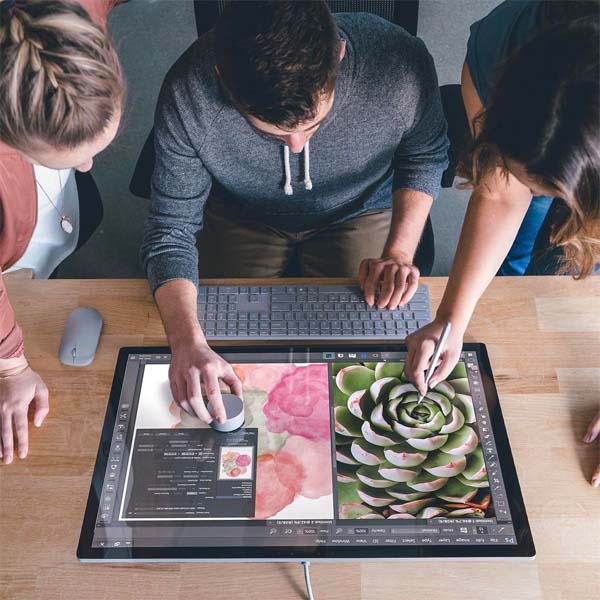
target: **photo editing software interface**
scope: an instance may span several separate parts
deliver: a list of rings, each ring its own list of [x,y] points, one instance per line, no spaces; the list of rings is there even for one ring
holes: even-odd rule
[[[245,422],[241,430],[221,434],[180,409],[172,399],[168,377],[170,354],[131,354],[128,358],[104,478],[98,491],[99,505],[92,547],[169,547],[264,546],[517,545],[476,352],[465,351],[451,375],[417,404],[417,391],[403,374],[405,352],[325,352],[312,349],[299,354],[284,350],[280,352],[224,353],[243,385]]]

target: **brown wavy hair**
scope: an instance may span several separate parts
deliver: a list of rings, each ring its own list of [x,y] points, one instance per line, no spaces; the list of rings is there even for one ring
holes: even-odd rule
[[[600,31],[598,19],[590,18],[560,24],[545,30],[528,42],[501,67],[488,108],[476,117],[477,133],[460,165],[460,174],[467,178],[467,185],[479,185],[487,174],[499,167],[508,177],[507,158],[524,166],[529,177],[564,201],[568,210],[565,220],[554,225],[550,242],[562,249],[561,272],[574,274],[578,278],[590,275],[600,257],[600,124],[599,43]]]
[[[12,147],[25,152],[43,143],[55,148],[73,148],[100,135],[123,105],[125,93],[124,75],[114,46],[104,31],[91,20],[88,14],[77,2],[70,0],[15,0],[0,7],[0,55],[3,59],[0,74],[0,140]]]
[[[242,111],[274,125],[292,129],[316,116],[320,99],[334,90],[339,67],[339,33],[326,3],[322,0],[302,1],[246,1],[229,1],[217,24],[215,35],[215,47],[220,80],[233,104]]]

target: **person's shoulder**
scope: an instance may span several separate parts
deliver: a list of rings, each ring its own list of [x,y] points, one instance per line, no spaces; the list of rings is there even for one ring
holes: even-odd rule
[[[209,87],[214,83],[215,77],[214,67],[215,63],[214,40],[214,31],[211,30],[193,42],[179,57],[173,64],[168,71],[163,84],[174,88],[178,88],[182,86],[190,86],[197,88]]]
[[[467,48],[466,61],[473,81],[482,101],[486,103],[494,71],[503,60],[527,40],[535,31],[539,22],[540,9],[542,4],[541,0],[505,0],[484,17],[471,25]]]
[[[365,12],[354,12],[352,13],[336,13],[334,18],[342,36],[346,38],[356,46],[363,46],[365,50],[378,51],[390,44],[401,44],[414,45],[417,38],[400,26],[374,14]]]
[[[364,71],[370,75],[379,73],[379,77],[386,77],[393,71],[396,82],[401,74],[419,71],[429,55],[426,47],[422,40],[413,35],[400,26],[393,23],[381,17],[368,13],[342,13],[335,16],[342,37],[347,38],[354,52],[355,59]]]
[[[541,0],[505,0],[484,17],[472,24],[470,29],[469,52],[481,52],[491,56],[495,56],[499,61],[505,55],[515,49],[531,35],[538,25],[540,9],[542,4]]]

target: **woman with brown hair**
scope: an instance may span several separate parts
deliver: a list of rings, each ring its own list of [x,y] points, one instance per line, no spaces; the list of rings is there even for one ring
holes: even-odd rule
[[[115,49],[103,29],[108,12],[118,1],[3,0],[0,4],[0,55],[3,61],[0,76],[0,272],[4,272],[22,257],[40,224],[38,208],[38,192],[42,186],[37,178],[38,168],[49,170],[90,170],[94,156],[103,150],[115,137],[120,121],[125,90],[124,77]],[[0,455],[6,464],[13,460],[15,436],[19,457],[24,458],[28,451],[28,408],[34,402],[33,422],[39,427],[48,412],[48,391],[40,376],[29,367],[25,357],[22,331],[17,324],[0,274]],[[48,200],[56,210],[48,212],[56,229],[68,236],[73,232],[73,222],[52,201],[47,193]]]
[[[587,2],[505,2],[473,27],[462,79],[462,96],[473,134],[472,146],[462,166],[468,183],[474,187],[446,290],[433,322],[408,337],[407,373],[422,393],[426,392],[424,375],[445,322],[450,321],[453,327],[439,365],[429,384],[431,388],[449,374],[460,357],[465,331],[478,300],[495,274],[564,273],[581,279],[593,273],[600,258],[600,85],[598,4]],[[597,419],[584,440],[590,442],[600,433]],[[592,477],[594,485],[600,484],[600,469]],[[580,11],[587,14],[586,18],[570,19]],[[555,23],[545,21],[546,14],[557,18]],[[494,79],[490,70],[500,73]]]

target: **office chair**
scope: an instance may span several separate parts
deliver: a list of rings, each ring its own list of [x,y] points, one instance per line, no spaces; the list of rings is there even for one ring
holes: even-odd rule
[[[415,36],[417,31],[419,0],[326,0],[331,12],[368,12],[386,19],[402,27]],[[194,8],[198,37],[211,30],[215,25],[217,20],[224,8],[225,0],[214,0],[210,1],[200,0],[194,0]]]
[[[328,0],[328,4],[332,12],[370,12],[401,26],[413,35],[417,33],[419,0]],[[153,133],[153,128],[144,144],[136,165],[130,184],[130,192],[139,197],[150,198],[151,192],[151,180],[155,159]],[[431,273],[435,257],[434,234],[430,216],[428,218],[414,258],[414,263],[419,269],[422,275],[426,276]],[[197,32],[199,36],[205,34],[213,28],[225,5],[223,0],[210,1],[202,0],[194,0],[194,7]],[[446,181],[454,179],[454,170],[450,173],[448,168],[444,175]],[[285,274],[291,276],[293,272]]]

